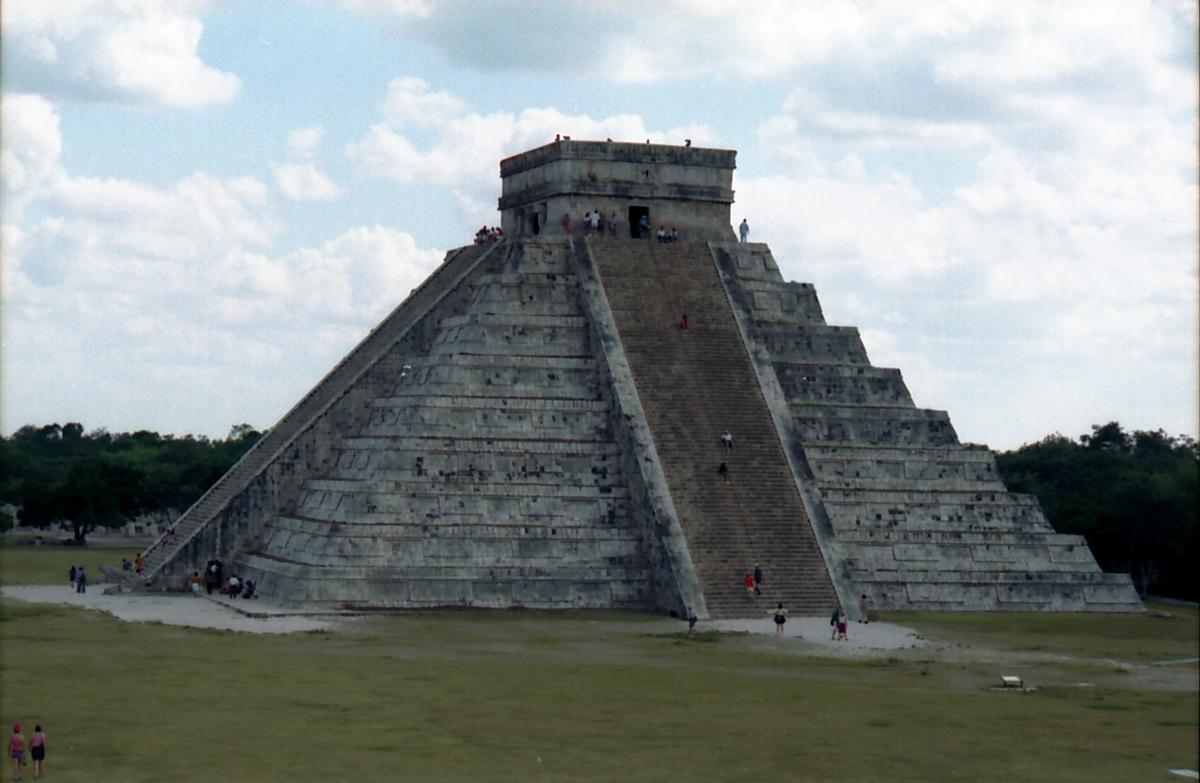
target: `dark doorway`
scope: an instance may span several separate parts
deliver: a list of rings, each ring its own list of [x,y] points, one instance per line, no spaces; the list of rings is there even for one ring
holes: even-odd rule
[[[630,229],[631,237],[635,239],[642,238],[641,233],[641,221],[644,216],[649,227],[649,208],[644,206],[630,206],[628,212],[628,220]]]
[[[534,212],[530,217],[530,227],[533,235],[538,235],[540,232],[540,217],[538,213]]]

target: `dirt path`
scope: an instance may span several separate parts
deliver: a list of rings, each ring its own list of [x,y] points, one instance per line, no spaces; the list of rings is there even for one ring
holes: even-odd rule
[[[4,597],[26,602],[67,605],[103,611],[128,622],[158,622],[171,625],[255,633],[280,634],[330,629],[335,622],[330,620],[291,614],[266,602],[252,601],[253,614],[249,614],[241,607],[234,608],[229,600],[181,595],[149,595],[125,593],[103,594],[103,586],[94,587],[84,594],[75,593],[68,586],[4,586],[0,591]]]

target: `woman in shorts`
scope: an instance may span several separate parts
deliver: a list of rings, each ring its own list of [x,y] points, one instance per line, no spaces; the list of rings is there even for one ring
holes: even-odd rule
[[[783,634],[787,611],[780,601],[774,611],[774,621],[777,635],[781,635]]]
[[[21,770],[25,749],[25,739],[21,731],[21,725],[15,724],[12,729],[12,733],[9,744],[9,754],[12,761],[13,771],[13,779],[17,781],[21,780]]]
[[[31,757],[34,762],[35,779],[40,779],[43,774],[43,767],[45,756],[45,742],[46,738],[40,725],[35,725],[35,731],[30,740],[30,751]]]

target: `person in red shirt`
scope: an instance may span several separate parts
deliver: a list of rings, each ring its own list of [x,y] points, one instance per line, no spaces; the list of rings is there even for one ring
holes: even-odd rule
[[[743,583],[746,590],[748,600],[754,600],[755,585],[753,575],[751,574],[746,574]]]
[[[12,761],[14,780],[21,781],[21,768],[25,751],[25,738],[21,732],[21,728],[19,724],[15,724],[10,737],[9,748],[9,755]]]

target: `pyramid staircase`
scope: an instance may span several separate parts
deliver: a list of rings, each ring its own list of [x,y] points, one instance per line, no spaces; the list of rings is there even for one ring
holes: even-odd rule
[[[836,600],[824,563],[706,242],[659,243],[592,239],[588,245],[604,286],[670,490],[711,617],[760,616],[779,601],[798,614],[827,613]],[[764,595],[756,601],[748,600],[741,580],[760,562],[765,574]],[[726,429],[733,433],[735,449],[726,451],[719,438]],[[727,481],[717,474],[721,462],[728,466]],[[690,320],[686,332],[678,323],[685,312]]]

